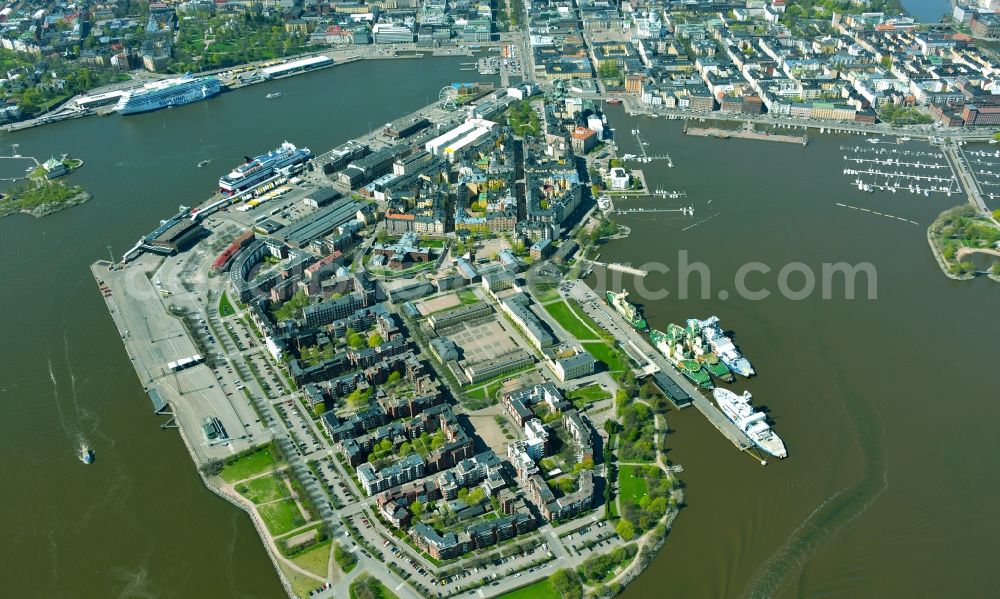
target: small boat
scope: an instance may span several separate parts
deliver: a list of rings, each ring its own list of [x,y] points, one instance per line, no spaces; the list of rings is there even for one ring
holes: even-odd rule
[[[196,164],[198,168],[202,168],[210,163],[211,161],[210,159],[207,159],[200,161]]]
[[[278,98],[283,96],[283,92],[271,92],[273,93],[269,93],[266,95],[266,99],[271,99]]]
[[[81,442],[78,456],[81,462],[85,464],[89,464],[93,463],[94,459],[94,452],[85,442]]]

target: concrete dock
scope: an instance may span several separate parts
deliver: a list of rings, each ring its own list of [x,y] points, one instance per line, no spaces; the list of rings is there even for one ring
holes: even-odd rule
[[[181,322],[168,311],[163,299],[149,278],[163,263],[162,258],[147,254],[126,266],[100,261],[92,265],[92,272],[99,285],[112,318],[144,390],[153,398],[166,404],[167,409],[158,412],[173,414],[178,424],[187,433],[196,460],[199,464],[215,459],[220,459],[270,439],[271,434],[259,420],[249,403],[241,397],[233,399],[233,384],[228,392],[212,370],[204,363],[176,371],[169,368],[168,363],[195,355],[198,351]],[[225,441],[210,441],[198,432],[207,418],[217,418],[231,438]],[[178,297],[170,297],[171,304],[191,309],[193,304]]]
[[[708,127],[704,128],[696,127],[685,127],[684,132],[686,135],[721,138],[723,139],[730,138],[748,139],[766,141],[773,141],[805,145],[809,142],[806,135],[798,136],[756,131],[748,122],[748,126],[744,126],[738,129],[729,129],[714,127]]]
[[[655,349],[644,336],[633,328],[619,315],[613,310],[588,286],[581,280],[576,280],[566,296],[577,301],[585,313],[606,330],[612,333],[623,345],[627,345],[638,351],[647,362],[668,375],[692,398],[694,406],[731,442],[742,451],[755,447],[748,437],[723,415],[721,411],[694,385],[675,370],[660,352]],[[637,351],[633,351],[629,354],[635,355]]]

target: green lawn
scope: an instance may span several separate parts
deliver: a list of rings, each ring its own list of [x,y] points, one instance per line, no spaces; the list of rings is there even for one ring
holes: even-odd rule
[[[566,302],[562,301],[544,305],[545,310],[568,332],[579,340],[592,340],[598,338],[594,332],[586,326]]]
[[[242,495],[255,504],[260,504],[279,499],[288,498],[290,494],[287,487],[281,479],[273,475],[269,475],[258,478],[236,485],[236,490]]]
[[[332,541],[328,540],[312,547],[295,556],[292,560],[295,564],[302,568],[319,576],[326,578],[328,571],[328,565],[330,554]]]
[[[301,597],[306,597],[310,591],[317,589],[322,584],[312,578],[306,576],[293,569],[284,563],[280,563],[280,567],[285,576],[289,581],[296,596]]]
[[[268,529],[274,535],[279,535],[290,531],[304,524],[300,512],[292,499],[285,499],[258,507],[258,510]]]
[[[220,316],[225,317],[229,316],[235,313],[235,309],[230,302],[226,292],[223,292],[219,304],[219,310]]]
[[[602,328],[590,317],[586,314],[575,300],[571,301],[566,301],[567,304],[580,321],[584,323],[592,329],[600,334],[602,332]]]
[[[536,583],[500,596],[500,599],[561,599],[560,595],[552,585],[547,578]]]
[[[222,478],[228,482],[233,482],[245,479],[255,475],[261,473],[276,463],[276,460],[271,451],[270,447],[265,446],[258,449],[252,453],[245,455],[230,463],[224,466],[221,473]]]
[[[351,584],[349,591],[351,599],[365,599],[369,598],[376,599],[398,599],[397,595],[393,593],[378,580],[368,575],[365,575],[360,577]]]
[[[489,401],[493,401],[495,399],[497,391],[502,387],[504,381],[500,380],[468,392],[468,395],[473,398]]]
[[[589,386],[574,390],[566,394],[566,399],[572,402],[577,408],[581,408],[586,405],[612,397],[610,393],[602,388],[600,385],[595,384]]]
[[[618,350],[608,343],[602,342],[591,342],[582,344],[583,348],[594,356],[594,358],[604,363],[610,372],[621,372],[624,368],[621,356]]]
[[[641,474],[642,467],[623,465],[618,468],[619,491],[621,498],[637,502],[647,493],[645,480]]]
[[[464,289],[458,292],[458,297],[462,304],[473,304],[477,303],[481,301],[475,293],[470,289]]]

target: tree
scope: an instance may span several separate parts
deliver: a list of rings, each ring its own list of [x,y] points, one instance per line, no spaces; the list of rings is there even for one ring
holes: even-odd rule
[[[372,394],[372,389],[369,387],[364,389],[360,388],[356,389],[347,396],[347,401],[350,406],[356,409],[367,405]]]
[[[321,402],[313,406],[313,413],[318,417],[322,417],[326,410],[325,402]]]
[[[635,533],[635,529],[631,522],[623,518],[622,518],[616,527],[616,531],[623,540],[628,541],[634,537]]]
[[[549,581],[563,599],[581,599],[583,596],[583,590],[578,576],[575,571],[568,569],[562,569],[550,575]]]
[[[616,61],[612,60],[605,60],[600,63],[598,70],[599,76],[603,79],[619,79],[621,75],[621,71]]]
[[[485,491],[481,487],[477,487],[469,492],[466,498],[466,502],[471,505],[475,505],[480,503],[485,500],[486,496]]]
[[[410,506],[410,510],[414,518],[419,520],[423,515],[427,506],[426,504],[418,499],[414,501],[412,505]]]
[[[380,334],[374,331],[368,338],[367,343],[369,348],[375,348],[382,344],[384,340]]]
[[[387,381],[390,384],[394,384],[401,380],[402,376],[400,372],[396,371],[392,371],[388,376]]]
[[[350,328],[349,327],[345,333],[346,342],[352,349],[361,349],[365,344],[365,338],[359,333]]]

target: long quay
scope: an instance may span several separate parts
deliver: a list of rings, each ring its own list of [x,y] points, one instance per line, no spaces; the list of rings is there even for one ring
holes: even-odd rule
[[[809,142],[807,135],[799,136],[761,132],[746,127],[739,129],[729,129],[713,127],[702,128],[698,127],[689,127],[684,130],[684,134],[695,136],[720,138],[724,139],[729,138],[734,138],[758,140],[763,141],[772,141],[805,145]]]
[[[568,294],[579,302],[583,311],[624,345],[631,345],[647,362],[645,370],[658,370],[666,374],[692,398],[694,406],[731,442],[742,452],[752,448],[753,444],[747,435],[726,418],[718,408],[694,385],[678,373],[667,361],[663,355],[652,346],[644,336],[634,329],[615,311],[607,309],[606,305],[586,283],[577,279]]]
[[[617,263],[606,263],[584,259],[580,261],[592,266],[600,266],[609,270],[613,270],[640,277],[644,277],[648,275],[648,271],[641,269],[635,268],[629,265]],[[646,211],[650,212],[657,211],[652,209]],[[666,210],[658,210],[662,212]]]

